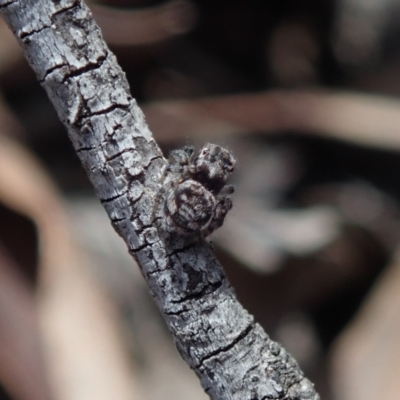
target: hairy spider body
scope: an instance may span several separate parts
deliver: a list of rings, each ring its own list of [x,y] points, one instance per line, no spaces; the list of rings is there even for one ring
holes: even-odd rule
[[[213,216],[216,203],[214,196],[199,183],[192,180],[186,180],[168,193],[165,203],[165,208],[166,214],[181,233],[185,233],[198,232],[209,224]]]
[[[193,158],[194,150],[192,146],[185,146],[184,148],[171,151],[169,158],[169,163],[164,174],[164,181],[160,196],[160,202],[164,201],[164,214],[166,218],[166,226],[169,231],[174,231],[184,234],[200,233],[204,237],[210,234],[223,224],[226,214],[232,207],[232,202],[228,196],[233,193],[234,188],[226,183],[235,166],[236,160],[229,151],[217,145],[207,143],[201,150],[197,156]]]
[[[217,195],[225,185],[235,166],[236,161],[231,153],[227,150],[217,145],[207,144],[203,148],[193,162],[194,169],[193,178],[200,183],[214,194]]]

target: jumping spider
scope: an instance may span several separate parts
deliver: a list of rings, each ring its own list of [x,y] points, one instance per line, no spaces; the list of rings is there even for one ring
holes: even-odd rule
[[[193,156],[194,150],[192,146],[186,146],[181,149],[171,151],[169,158],[169,163],[165,170],[163,186],[160,201],[155,202],[158,208],[162,202],[164,209],[161,215],[165,217],[164,224],[169,231],[175,231],[181,234],[186,234],[200,233],[204,238],[221,226],[227,213],[232,207],[232,201],[228,196],[234,192],[233,186],[226,183],[235,166],[236,160],[229,151],[217,145],[208,143],[204,146],[196,157]]]

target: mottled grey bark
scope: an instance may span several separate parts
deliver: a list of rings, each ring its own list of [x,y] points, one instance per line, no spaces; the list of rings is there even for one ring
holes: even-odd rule
[[[0,11],[23,46],[27,59],[54,105],[92,182],[97,194],[108,213],[114,227],[126,242],[130,252],[137,261],[174,338],[176,345],[182,356],[199,377],[206,392],[214,399],[280,399],[315,400],[319,398],[310,382],[306,379],[293,358],[278,344],[270,340],[263,330],[239,303],[209,245],[202,239],[195,240],[172,234],[168,237],[160,234],[153,221],[153,205],[161,184],[162,171],[166,163],[146,124],[142,113],[129,93],[128,83],[114,56],[104,43],[87,7],[80,0],[0,0]]]

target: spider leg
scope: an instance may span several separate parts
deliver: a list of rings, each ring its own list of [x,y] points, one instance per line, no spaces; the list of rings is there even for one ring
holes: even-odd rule
[[[232,202],[230,198],[225,196],[217,198],[217,202],[214,210],[214,214],[210,222],[201,232],[203,237],[210,235],[213,231],[221,227],[229,210],[232,208]]]
[[[170,171],[176,173],[180,173],[184,172],[185,168],[190,164],[191,160],[194,150],[193,146],[184,146],[183,148],[179,149],[172,150],[169,154],[168,160],[169,164],[167,168]]]
[[[233,185],[225,185],[221,190],[218,195],[218,197],[223,196],[228,196],[234,193],[235,190]]]

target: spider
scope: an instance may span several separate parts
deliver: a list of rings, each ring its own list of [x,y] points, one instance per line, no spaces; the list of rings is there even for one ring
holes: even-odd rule
[[[232,207],[232,201],[228,196],[234,192],[233,186],[226,183],[235,166],[236,160],[229,151],[217,145],[207,143],[195,158],[193,146],[188,146],[171,151],[169,157],[169,163],[165,170],[163,186],[160,199],[164,204],[165,225],[169,231],[175,231],[182,234],[200,233],[204,237],[209,235],[223,224],[226,214]]]

